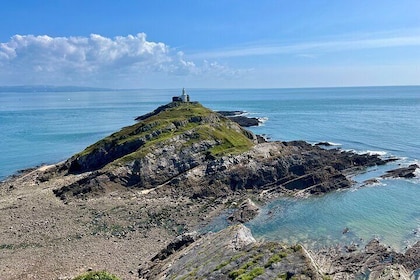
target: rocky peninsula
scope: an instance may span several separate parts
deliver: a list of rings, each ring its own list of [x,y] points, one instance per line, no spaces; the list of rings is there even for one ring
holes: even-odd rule
[[[233,214],[228,218],[232,224],[242,223],[253,218],[258,211],[258,206],[278,196],[297,196],[318,195],[340,189],[351,187],[353,183],[348,175],[376,165],[385,165],[387,161],[375,155],[361,154],[334,149],[327,149],[301,141],[284,142],[278,141],[268,142],[247,130],[234,121],[195,102],[172,102],[138,118],[136,124],[126,127],[88,147],[64,162],[27,171],[8,179],[0,184],[0,254],[0,274],[6,279],[72,279],[77,275],[88,270],[107,270],[124,279],[194,279],[198,278],[217,279],[292,279],[320,279],[341,277],[344,272],[353,277],[366,272],[365,267],[354,266],[354,270],[322,269],[328,266],[337,267],[338,254],[325,253],[318,255],[309,252],[299,245],[257,242],[243,225],[238,225],[217,233],[204,235],[192,233],[202,229],[214,218],[232,208]],[[410,265],[419,255],[418,250],[412,250],[409,259],[399,258],[398,266],[388,265],[381,266],[382,271],[391,270],[405,276],[418,268],[418,264]],[[391,174],[408,174],[400,170]],[[206,253],[217,257],[206,258]],[[205,258],[210,260],[207,264],[203,264]]]

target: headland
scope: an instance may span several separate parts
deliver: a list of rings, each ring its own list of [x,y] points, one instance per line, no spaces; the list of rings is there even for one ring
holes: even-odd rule
[[[72,279],[77,275],[88,270],[107,270],[125,279],[145,279],[213,277],[220,279],[240,279],[244,277],[301,277],[298,279],[318,279],[370,274],[372,279],[384,279],[375,277],[385,271],[389,275],[410,275],[418,266],[418,246],[405,254],[393,255],[392,251],[373,244],[362,250],[348,250],[347,254],[356,255],[350,262],[352,269],[337,261],[349,255],[334,252],[312,253],[297,244],[289,245],[256,241],[245,227],[240,224],[253,218],[260,205],[279,196],[296,196],[321,195],[328,192],[351,187],[353,182],[348,176],[371,166],[386,164],[389,160],[385,160],[376,155],[354,153],[337,149],[327,149],[301,141],[284,142],[263,140],[230,119],[195,102],[174,101],[138,118],[138,123],[121,129],[61,163],[28,171],[2,182],[0,186],[1,208],[1,274],[7,279]],[[218,233],[204,235],[192,233],[198,232],[228,209],[232,211],[228,221],[234,226]],[[212,258],[204,267],[197,261],[205,252],[210,252],[218,258]],[[379,256],[378,262],[370,262],[371,266],[355,265],[365,260],[365,254]],[[412,166],[407,169],[390,172],[387,176],[405,175],[418,167]]]

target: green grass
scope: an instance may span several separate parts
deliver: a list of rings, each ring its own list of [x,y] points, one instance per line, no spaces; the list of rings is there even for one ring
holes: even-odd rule
[[[88,272],[79,276],[78,276],[72,280],[120,280],[119,278],[105,271],[97,271],[95,272],[91,271],[93,272]]]
[[[23,249],[31,247],[36,248],[36,247],[40,247],[43,246],[37,243],[19,243],[17,244],[0,244],[0,250],[10,250]]]
[[[246,137],[243,133],[237,131],[229,128],[226,124],[214,128],[213,130],[210,130],[211,136],[215,139],[221,140],[221,144],[217,145],[210,149],[211,154],[215,156],[220,156],[232,154],[239,154],[244,152],[250,149],[253,144],[250,139]]]
[[[221,269],[230,263],[231,263],[231,259],[228,260],[221,263],[217,266],[215,266],[217,267],[213,270],[216,271]]]
[[[272,255],[264,266],[266,268],[270,267],[273,264],[279,262],[288,255],[287,254],[286,252],[280,252],[276,254],[274,254]]]
[[[264,268],[260,267],[256,267],[249,272],[241,275],[234,279],[239,280],[252,280],[258,276],[263,274],[264,272]]]
[[[221,263],[217,266],[216,267],[214,270],[215,271],[219,270],[233,262],[244,256],[244,253],[243,252],[238,254],[234,256],[233,256],[228,260],[225,261]]]
[[[252,259],[244,264],[238,269],[231,271],[228,275],[231,279],[240,280],[251,280],[260,275],[264,273],[264,268],[259,266],[257,266],[260,260],[264,258],[264,254],[259,254],[254,256],[253,255]]]
[[[237,279],[240,276],[246,273],[246,270],[242,268],[239,268],[241,269],[237,269],[232,271],[228,274],[229,277],[233,279]]]
[[[207,151],[210,155],[218,157],[226,155],[239,154],[248,150],[253,146],[253,142],[249,139],[250,135],[247,131],[232,127],[231,121],[221,117],[212,111],[204,107],[198,103],[184,103],[171,103],[162,107],[156,114],[152,114],[148,117],[136,124],[126,127],[95,143],[73,157],[73,158],[84,157],[88,157],[102,151],[108,151],[111,149],[127,150],[125,148],[131,146],[128,152],[120,158],[115,159],[115,164],[123,164],[145,156],[158,145],[164,145],[170,142],[173,137],[179,135],[184,135],[184,146],[177,147],[181,150],[184,147],[207,140],[217,143]],[[110,158],[108,164],[114,160]]]

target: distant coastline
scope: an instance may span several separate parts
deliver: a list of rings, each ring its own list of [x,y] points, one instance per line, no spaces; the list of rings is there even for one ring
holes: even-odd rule
[[[96,91],[116,91],[115,89],[103,88],[90,87],[70,86],[61,86],[39,85],[34,85],[36,86],[28,85],[20,85],[18,86],[0,86],[0,92],[73,92]]]
[[[100,87],[80,86],[75,86],[71,85],[65,86],[43,85],[24,85],[2,86],[0,84],[0,93],[3,92],[71,92],[114,91],[127,91],[150,90],[162,90],[164,89],[152,88],[104,88]],[[322,89],[326,90],[341,89],[348,89],[379,88],[413,88],[420,87],[420,85],[373,85],[369,86],[330,86],[308,87],[296,87],[274,88],[191,88],[197,90],[233,90],[231,91],[240,90],[254,90],[258,89],[267,90],[312,90],[310,89],[317,90]],[[174,90],[173,88],[169,88],[165,90]]]

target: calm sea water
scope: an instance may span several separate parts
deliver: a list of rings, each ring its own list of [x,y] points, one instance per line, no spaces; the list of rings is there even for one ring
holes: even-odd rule
[[[252,129],[255,133],[262,134],[273,140],[291,140],[302,139],[310,142],[327,141],[337,144],[342,148],[362,152],[378,153],[384,156],[398,156],[401,160],[385,167],[375,168],[354,178],[358,182],[378,176],[386,170],[411,163],[418,163],[420,158],[420,87],[370,87],[364,88],[271,89],[225,90],[198,89],[189,91],[191,98],[214,110],[245,110],[248,116],[266,118],[263,125]],[[169,102],[172,96],[180,94],[180,90],[133,90],[133,91],[34,93],[0,92],[0,126],[1,136],[0,155],[0,179],[4,179],[18,170],[45,163],[53,163],[64,160],[89,145],[124,126],[133,124],[135,117],[149,112],[158,106]],[[320,197],[304,199],[281,199],[268,204],[258,217],[248,224],[257,237],[290,242],[301,242],[313,247],[350,242],[360,242],[376,237],[397,249],[402,250],[420,239],[420,178],[407,180],[399,179],[381,180],[380,184],[363,188],[356,186],[350,190],[331,193]],[[346,234],[341,233],[346,226],[350,231]]]

